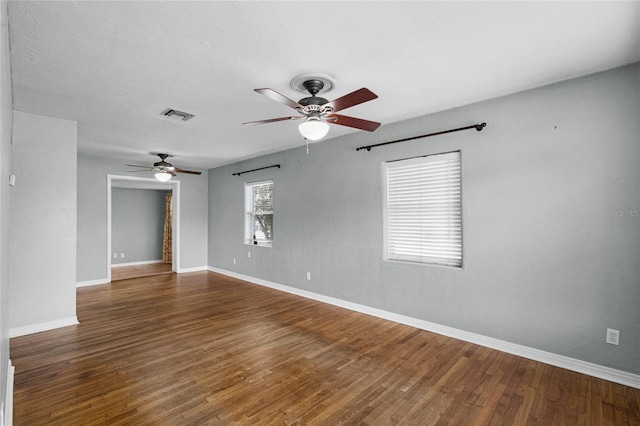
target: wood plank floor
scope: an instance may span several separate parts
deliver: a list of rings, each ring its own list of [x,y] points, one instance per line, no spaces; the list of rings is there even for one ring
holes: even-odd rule
[[[151,264],[147,264],[124,266],[116,266],[111,268],[112,281],[116,281],[157,275],[168,274],[172,273],[172,265],[169,263],[155,263]]]
[[[640,425],[640,390],[627,387],[464,342],[255,285],[210,272],[157,276],[77,289],[79,325],[11,339],[11,356],[15,366],[14,425],[21,425],[305,425],[608,425]]]

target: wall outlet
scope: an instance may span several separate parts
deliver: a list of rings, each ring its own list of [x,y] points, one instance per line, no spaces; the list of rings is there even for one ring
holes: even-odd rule
[[[247,254],[248,258],[251,258],[251,253],[252,252],[248,251],[248,256]]]
[[[236,258],[233,258],[233,263],[234,265],[238,263],[237,262]]]
[[[307,280],[311,280],[311,273],[309,272],[306,273],[306,278]]]
[[[115,259],[119,258],[118,257],[117,253],[113,253],[113,258]]]
[[[606,339],[606,343],[614,345],[619,345],[620,331],[618,330],[607,328]]]
[[[121,258],[125,258],[125,253],[121,253],[120,256]]]

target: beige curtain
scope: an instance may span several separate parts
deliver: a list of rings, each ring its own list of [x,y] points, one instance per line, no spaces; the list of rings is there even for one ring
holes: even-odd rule
[[[172,201],[172,193],[168,193],[166,197],[166,210],[164,226],[163,249],[163,263],[172,263],[172,220],[173,216]]]

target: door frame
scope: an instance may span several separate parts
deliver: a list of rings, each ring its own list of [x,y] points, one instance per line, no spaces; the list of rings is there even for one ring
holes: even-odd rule
[[[107,282],[111,282],[112,252],[112,190],[114,181],[126,181],[131,184],[132,188],[159,190],[172,190],[172,196],[173,216],[172,221],[172,271],[176,272],[180,271],[180,180],[171,180],[167,182],[161,182],[154,178],[146,178],[116,175],[107,174]]]

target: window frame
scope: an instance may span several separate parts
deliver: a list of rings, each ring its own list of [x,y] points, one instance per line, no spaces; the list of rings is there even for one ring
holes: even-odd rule
[[[274,185],[273,179],[269,179],[265,180],[252,182],[245,182],[244,187],[244,235],[243,237],[245,245],[259,246],[264,247],[273,247],[273,228],[271,232],[272,233],[271,240],[261,239],[254,239],[254,234],[251,230],[253,229],[253,220],[255,215],[271,215],[272,219],[272,229],[273,227],[273,220],[275,216],[273,209]],[[253,209],[255,208],[253,201],[253,188],[260,187],[260,186],[271,185],[272,207],[272,211],[263,211],[257,212]]]
[[[383,261],[406,263],[417,265],[425,265],[458,269],[463,269],[464,261],[463,226],[462,193],[462,152],[457,150],[383,162],[382,163],[382,177],[383,195],[382,199],[383,217]],[[418,253],[399,255],[390,248],[390,241],[393,237],[390,228],[389,193],[389,170],[391,169],[414,165],[433,163],[439,160],[447,160],[441,156],[456,157],[458,164],[454,166],[458,169],[457,178],[457,201],[453,200],[455,217],[452,221],[455,225],[448,224],[448,228],[441,230],[458,237],[450,239],[455,243],[447,242],[447,247],[458,246],[459,248],[455,254],[450,257],[430,256]],[[415,226],[424,225],[424,216],[419,217],[420,224]]]

